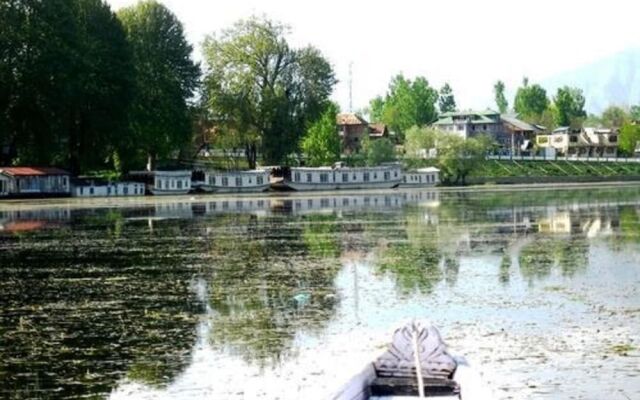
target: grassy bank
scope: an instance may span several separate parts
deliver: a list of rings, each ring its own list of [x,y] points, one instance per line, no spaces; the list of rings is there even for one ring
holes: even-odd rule
[[[640,163],[621,163],[566,161],[562,160],[532,161],[500,160],[485,160],[469,175],[470,181],[477,182],[486,182],[523,183],[528,181],[533,182],[537,180],[541,182],[584,181],[602,181],[619,179],[624,180],[631,180],[640,179]]]

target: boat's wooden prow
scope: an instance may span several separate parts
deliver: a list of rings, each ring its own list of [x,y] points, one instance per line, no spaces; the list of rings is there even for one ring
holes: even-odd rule
[[[332,400],[347,400],[390,399],[400,396],[404,398],[419,398],[419,396],[456,399],[460,398],[460,385],[453,379],[457,366],[456,360],[449,354],[436,327],[414,321],[396,330],[388,350],[369,365],[360,373],[352,378],[348,384],[334,396]]]

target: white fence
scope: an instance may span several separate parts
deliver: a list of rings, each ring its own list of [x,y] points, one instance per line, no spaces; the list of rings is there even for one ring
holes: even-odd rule
[[[638,157],[633,158],[621,157],[578,157],[574,156],[562,157],[528,156],[516,155],[512,156],[508,155],[488,155],[485,159],[494,160],[502,160],[525,161],[565,161],[588,162],[602,162],[625,163],[640,163],[640,158]]]

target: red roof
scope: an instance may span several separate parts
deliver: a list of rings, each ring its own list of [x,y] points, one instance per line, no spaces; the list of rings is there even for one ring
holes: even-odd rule
[[[368,123],[364,118],[354,113],[344,113],[336,115],[337,125],[367,125]]]
[[[0,168],[0,173],[13,176],[34,176],[57,175],[71,175],[66,171],[61,169],[50,167],[8,167],[4,168]]]

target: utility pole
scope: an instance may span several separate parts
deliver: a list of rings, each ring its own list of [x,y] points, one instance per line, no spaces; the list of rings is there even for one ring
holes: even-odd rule
[[[349,62],[349,76],[348,80],[349,84],[349,113],[353,113],[353,104],[352,89],[353,77],[352,70],[353,62]]]

